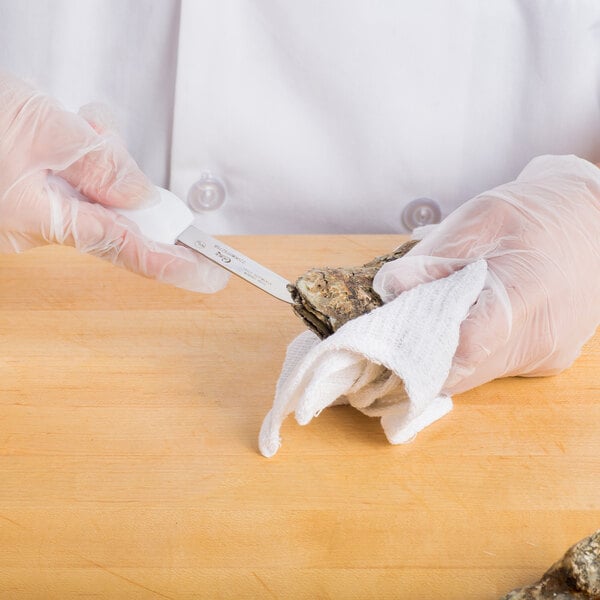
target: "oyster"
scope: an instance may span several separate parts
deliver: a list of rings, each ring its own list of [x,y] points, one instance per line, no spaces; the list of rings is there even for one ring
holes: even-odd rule
[[[389,254],[377,257],[365,264],[357,267],[317,268],[311,269],[297,279],[295,283],[288,286],[294,302],[293,310],[304,321],[307,326],[321,338],[326,338],[347,322],[382,305],[382,300],[372,287],[374,276],[383,264],[399,258],[408,252],[418,241],[410,240]]]
[[[537,583],[509,593],[501,600],[600,600],[600,529],[590,536],[580,541],[569,549],[562,558],[549,569]]]

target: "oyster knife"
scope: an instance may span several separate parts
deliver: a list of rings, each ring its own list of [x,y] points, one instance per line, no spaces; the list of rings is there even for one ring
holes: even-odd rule
[[[201,254],[218,265],[238,276],[276,298],[290,304],[294,304],[288,287],[289,281],[222,242],[203,232],[194,225],[194,215],[180,199],[168,190],[157,188],[160,199],[157,205],[142,209],[112,209],[137,224],[142,233],[151,239],[161,243],[183,245]]]

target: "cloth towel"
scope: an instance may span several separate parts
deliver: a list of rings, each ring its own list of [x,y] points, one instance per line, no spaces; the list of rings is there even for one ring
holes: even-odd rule
[[[259,436],[259,450],[266,457],[272,457],[280,447],[280,428],[287,415],[294,411],[299,424],[306,424],[323,409],[334,404],[348,403],[369,416],[379,416],[386,435],[391,444],[407,443],[421,430],[452,410],[452,399],[441,392],[448,375],[458,344],[460,326],[483,289],[487,274],[487,262],[479,259],[445,278],[419,285],[379,308],[347,323],[333,335],[321,342],[311,331],[304,332],[289,345],[271,409],[264,419]]]

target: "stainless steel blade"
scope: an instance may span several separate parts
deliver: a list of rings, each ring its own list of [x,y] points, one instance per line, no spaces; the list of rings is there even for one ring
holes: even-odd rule
[[[185,229],[177,238],[177,242],[198,252],[215,263],[282,301],[293,304],[291,295],[287,288],[289,282],[284,278],[273,272],[217,239],[213,238],[192,225]]]

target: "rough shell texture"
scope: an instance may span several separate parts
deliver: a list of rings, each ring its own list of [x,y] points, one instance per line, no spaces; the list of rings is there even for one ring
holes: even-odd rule
[[[512,592],[505,596],[502,600],[600,600],[600,529],[590,536],[582,540],[569,549],[562,558],[549,569],[538,582],[532,585]]]
[[[381,299],[372,287],[374,276],[383,264],[399,258],[408,252],[418,242],[409,241],[387,255],[378,257],[359,267],[313,268],[298,278],[295,284],[288,286],[294,300],[293,311],[301,317],[307,326],[322,338],[329,336],[345,323],[382,305]]]

